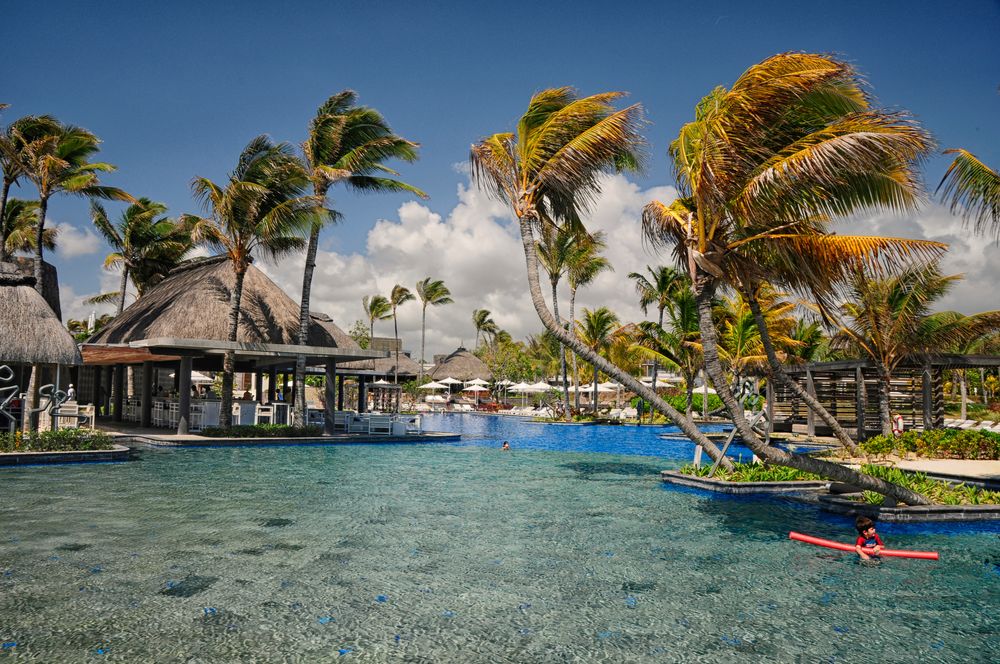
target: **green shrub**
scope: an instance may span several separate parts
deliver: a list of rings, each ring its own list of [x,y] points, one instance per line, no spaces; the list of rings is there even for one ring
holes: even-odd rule
[[[908,431],[899,436],[885,435],[876,436],[861,443],[860,447],[866,454],[883,456],[894,452],[901,456],[907,453],[914,453],[921,457],[934,458],[979,459],[1000,459],[1000,434],[976,430],[935,429],[928,431]]]
[[[0,452],[29,452],[112,450],[113,443],[110,437],[104,432],[86,429],[61,429],[56,431],[14,432],[0,432]]]
[[[295,427],[290,425],[276,424],[259,424],[255,425],[238,425],[227,428],[217,427],[205,427],[200,434],[208,437],[255,438],[288,438],[319,437],[323,436],[323,427],[315,425],[310,425],[302,427]]]

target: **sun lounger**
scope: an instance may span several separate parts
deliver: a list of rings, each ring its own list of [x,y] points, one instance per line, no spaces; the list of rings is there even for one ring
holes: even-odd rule
[[[388,415],[371,415],[368,419],[368,433],[371,435],[391,435],[392,431],[392,416]]]

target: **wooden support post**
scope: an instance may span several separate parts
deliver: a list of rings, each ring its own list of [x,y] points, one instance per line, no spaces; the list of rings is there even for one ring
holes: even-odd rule
[[[867,391],[865,382],[864,371],[860,366],[855,369],[856,405],[857,431],[856,438],[858,443],[867,439],[866,425],[867,397]]]
[[[933,405],[933,382],[931,369],[929,365],[925,365],[922,374],[922,421],[924,430],[929,430],[934,428]]]
[[[806,412],[807,424],[807,436],[815,436],[815,414],[811,408],[807,408]],[[807,368],[806,371],[806,391],[814,398],[816,398],[816,394],[814,382],[811,370]]]
[[[276,369],[272,367],[269,371],[269,378],[267,394],[267,399],[268,403],[273,403],[276,399],[276,386],[277,376]]]
[[[114,383],[113,388],[113,421],[118,422],[123,422],[125,378],[126,369],[125,365],[120,364],[115,366],[113,379]]]
[[[255,366],[254,369],[254,375],[255,379],[254,390],[255,398],[257,403],[263,403],[263,375],[260,369]]]
[[[367,412],[367,389],[366,378],[363,376],[358,376],[358,412],[361,413]]]
[[[324,435],[332,435],[334,432],[334,414],[337,395],[335,394],[336,364],[334,361],[327,361],[325,365],[324,420]]]
[[[179,380],[179,397],[178,412],[177,435],[187,435],[189,431],[191,399],[191,386],[192,358],[187,356],[182,356],[178,370]]]
[[[344,409],[344,383],[345,377],[341,375],[337,377],[337,409],[343,411]]]
[[[153,365],[151,361],[143,361],[142,366],[141,393],[141,406],[140,427],[147,428],[151,426],[152,399]]]

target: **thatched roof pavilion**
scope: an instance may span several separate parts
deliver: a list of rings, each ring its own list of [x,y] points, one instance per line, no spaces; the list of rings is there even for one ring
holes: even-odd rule
[[[0,309],[0,363],[77,365],[81,363],[81,356],[76,343],[46,301],[34,288],[35,278],[24,274],[14,264],[0,262],[0,301],[3,305]]]
[[[229,300],[236,277],[225,255],[189,261],[171,271],[168,277],[128,308],[110,324],[88,340],[88,344],[130,343],[136,341],[159,338],[179,338],[227,341],[229,328]],[[245,277],[237,342],[296,345],[299,326],[299,306],[260,270],[251,265]],[[355,350],[361,350],[328,316],[314,313],[308,341],[310,346],[339,348],[344,344]]]
[[[43,297],[55,314],[58,320],[62,321],[58,276],[56,268],[50,263],[43,261],[42,266],[43,281],[42,292]],[[15,269],[25,276],[34,276],[34,257],[13,256],[12,260]]]
[[[262,371],[290,371],[298,355],[306,356],[308,365],[322,365],[331,379],[337,363],[361,359],[384,358],[385,352],[363,350],[325,314],[312,314],[307,346],[298,346],[299,306],[260,270],[251,265],[244,278],[240,320],[236,342],[228,341],[230,298],[236,279],[231,266],[225,255],[188,261],[171,271],[166,278],[146,293],[102,330],[90,338],[83,348],[84,362],[89,365],[143,364],[145,368],[155,368],[157,363],[169,363],[172,368],[179,362],[179,384],[180,410],[185,413],[191,369],[220,370],[226,352],[235,352],[237,371],[257,373],[259,401]],[[142,422],[148,422],[148,400],[144,393]],[[149,389],[148,371],[143,371],[143,393]],[[116,418],[122,409],[116,404]]]
[[[492,380],[492,375],[486,364],[472,353],[463,347],[460,347],[437,362],[429,374],[433,381],[449,377],[465,381],[477,378],[485,380]]]

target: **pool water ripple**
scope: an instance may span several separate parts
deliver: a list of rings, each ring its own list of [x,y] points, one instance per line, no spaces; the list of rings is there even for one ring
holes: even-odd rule
[[[481,417],[437,417],[425,425],[440,430],[468,429],[479,435],[456,444],[183,449],[143,452],[136,462],[101,467],[72,465],[0,470],[0,640],[6,645],[0,654],[26,661],[216,662],[257,661],[555,662],[996,661],[1000,658],[1000,562],[997,527],[885,525],[879,529],[894,547],[940,550],[941,562],[893,560],[868,568],[849,556],[786,540],[790,529],[850,540],[849,522],[783,499],[724,498],[662,486],[655,471],[687,461],[691,447],[659,440],[660,428],[552,427]],[[504,438],[515,446],[511,453],[497,449]]]

